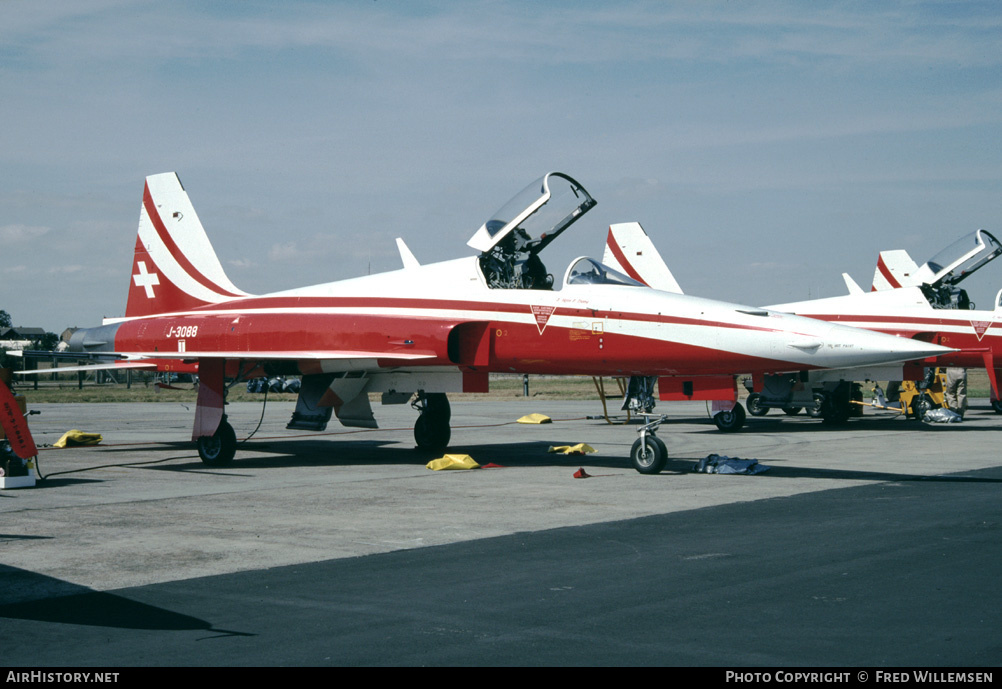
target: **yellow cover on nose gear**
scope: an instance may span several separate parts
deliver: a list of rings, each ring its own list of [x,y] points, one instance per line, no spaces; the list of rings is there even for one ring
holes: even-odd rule
[[[596,450],[587,444],[580,443],[572,446],[551,446],[548,451],[549,453],[576,454],[584,454],[597,452]]]
[[[71,446],[90,445],[94,445],[99,444],[102,440],[101,434],[84,432],[76,429],[74,429],[67,432],[57,441],[53,445],[53,447],[62,448]]]
[[[427,463],[426,468],[436,471],[443,470],[452,470],[473,469],[480,468],[480,465],[475,462],[469,455],[451,455],[447,454],[440,458]]]

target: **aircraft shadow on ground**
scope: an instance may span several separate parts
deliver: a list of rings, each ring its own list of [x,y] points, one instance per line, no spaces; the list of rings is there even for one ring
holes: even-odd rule
[[[914,481],[949,483],[978,483],[983,484],[1002,483],[1002,478],[983,477],[964,475],[929,475],[843,469],[816,468],[776,465],[767,459],[757,458],[761,465],[769,467],[767,471],[746,478],[752,479],[767,478],[801,478],[847,480],[861,480],[877,482]],[[670,458],[664,472],[677,474],[686,473],[696,473],[695,468],[701,459],[677,458]],[[775,462],[786,460],[771,460]],[[715,476],[728,476],[723,474]]]
[[[776,416],[775,418],[761,417],[747,419],[745,426],[735,433],[778,432],[787,433],[850,432],[876,432],[897,431],[920,432],[1002,432],[1002,426],[991,426],[980,423],[977,417],[957,423],[926,423],[911,419],[904,419],[892,417],[854,419],[842,424],[827,424],[815,419]],[[714,424],[694,432],[711,433],[719,433]]]
[[[158,447],[178,450],[181,455],[158,462],[154,461],[144,468],[165,471],[180,471],[231,472],[240,468],[253,469],[317,466],[352,466],[423,465],[446,454],[468,454],[480,465],[491,463],[507,466],[569,466],[573,464],[611,468],[629,468],[628,455],[633,438],[631,434],[618,456],[605,454],[567,455],[547,451],[553,446],[572,445],[580,441],[556,438],[553,442],[538,441],[496,444],[457,444],[437,453],[421,451],[408,444],[391,441],[369,440],[340,441],[321,438],[311,439],[251,441],[238,446],[236,458],[232,464],[222,469],[208,467],[201,462],[190,443],[166,443]],[[108,448],[101,454],[111,457],[120,452],[135,453],[133,448]],[[143,462],[130,463],[125,465],[142,466]],[[97,464],[112,464],[98,459]]]
[[[40,475],[41,478],[31,490],[36,490],[48,488],[65,487],[82,484],[94,484],[103,483],[105,479],[87,479],[58,476],[49,479],[43,471]],[[4,537],[0,534],[0,541]]]
[[[119,595],[97,591],[62,580],[6,565],[0,565],[0,618],[123,629],[165,631],[203,630],[221,636],[254,636],[248,633],[215,628],[209,621],[134,601]]]

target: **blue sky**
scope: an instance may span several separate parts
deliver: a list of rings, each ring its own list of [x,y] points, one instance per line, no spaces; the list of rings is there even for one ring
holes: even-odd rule
[[[687,293],[755,305],[841,294],[843,270],[868,288],[880,249],[906,249],[920,261],[978,226],[1002,234],[998,203],[1002,177],[1002,6],[991,2],[433,2],[384,0],[340,2],[35,2],[0,0],[0,305],[18,324],[56,331],[122,314],[145,175],[177,170],[232,281],[248,292],[261,293],[400,267],[393,238],[402,236],[422,263],[471,254],[465,243],[487,216],[539,175],[557,169],[578,178],[599,204],[543,257],[557,275],[576,254],[600,255],[607,227],[612,222],[638,221],[646,228]],[[971,293],[985,307],[1002,284],[1001,265]]]

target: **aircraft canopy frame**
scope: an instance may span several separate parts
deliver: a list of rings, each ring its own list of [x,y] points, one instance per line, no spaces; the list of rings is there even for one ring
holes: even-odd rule
[[[564,285],[608,285],[623,286],[646,287],[644,284],[592,258],[582,256],[571,262],[566,271],[564,279]]]
[[[925,282],[935,287],[956,285],[997,257],[1002,254],[1002,244],[990,233],[983,229],[979,229],[958,239],[926,262],[920,270]]]
[[[532,253],[537,254],[560,234],[581,217],[597,203],[579,182],[561,172],[550,172],[526,187],[497,211],[481,226],[467,244],[480,252],[490,251],[518,229],[526,235],[523,239],[525,245]]]

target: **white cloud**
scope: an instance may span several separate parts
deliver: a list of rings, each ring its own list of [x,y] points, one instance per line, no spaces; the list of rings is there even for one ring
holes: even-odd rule
[[[0,1],[1,84],[0,246],[8,247],[5,260],[23,266],[38,261],[89,266],[65,282],[92,280],[96,286],[81,302],[19,291],[20,312],[62,309],[76,319],[102,303],[120,309],[133,244],[143,175],[177,169],[221,258],[248,281],[310,284],[400,265],[392,238],[402,235],[422,263],[469,254],[465,242],[488,213],[541,172],[558,168],[580,179],[600,203],[560,247],[595,254],[609,222],[636,220],[652,231],[706,232],[739,255],[762,243],[782,262],[790,247],[780,228],[809,220],[814,271],[834,264],[833,281],[858,251],[870,266],[876,250],[905,247],[902,232],[945,246],[944,229],[991,224],[1002,166],[991,144],[1002,136],[1002,8],[992,4],[912,2],[804,4],[799,2],[600,3],[596,2],[435,2],[143,3],[124,0],[45,2]],[[693,241],[673,248],[674,262],[706,275],[715,273],[713,252]],[[783,275],[770,275],[749,283],[747,299],[767,303],[785,300],[774,291]],[[887,230],[866,232],[867,246],[835,241],[849,226]],[[267,270],[268,261],[296,266],[295,270]]]
[[[0,244],[7,244],[31,241],[47,234],[51,229],[47,227],[19,225],[10,225],[0,226]]]
[[[268,252],[268,257],[269,261],[288,262],[302,261],[311,256],[311,252],[301,249],[296,242],[287,242],[279,244],[273,244]]]

